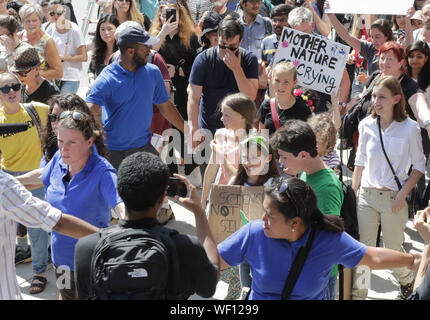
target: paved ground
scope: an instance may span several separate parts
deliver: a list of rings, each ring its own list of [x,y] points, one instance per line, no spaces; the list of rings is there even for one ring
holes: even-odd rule
[[[54,300],[58,299],[58,292],[55,285],[55,275],[51,264],[47,273],[48,282],[45,291],[39,294],[33,295],[28,294],[28,290],[32,276],[32,270],[31,263],[26,264],[17,265],[17,277],[24,299],[29,300]],[[391,271],[387,270],[372,271],[371,286],[368,299],[373,300],[394,299],[398,292],[398,285]],[[172,202],[172,208],[175,215],[175,219],[169,222],[167,226],[177,229],[181,232],[195,235],[195,231],[194,218],[191,212]],[[404,246],[407,251],[414,249],[422,252],[423,246],[420,237],[414,230],[411,221],[409,221],[406,229]],[[79,22],[86,16],[87,1],[79,0],[73,2],[75,7],[75,11]],[[212,299],[222,299],[226,296],[227,288],[227,284],[223,282],[219,282],[216,292]],[[78,94],[84,97],[87,91],[87,73],[83,72],[80,88]],[[96,25],[92,24],[89,27],[89,31],[93,31]],[[190,299],[203,299],[195,295]],[[89,42],[91,37],[87,35],[86,40]],[[87,64],[83,69],[87,71]]]

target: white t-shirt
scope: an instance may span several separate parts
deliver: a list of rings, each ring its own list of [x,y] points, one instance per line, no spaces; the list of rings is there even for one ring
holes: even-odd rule
[[[59,55],[62,56],[66,55],[73,56],[78,54],[78,48],[85,45],[84,37],[81,31],[77,25],[72,22],[72,28],[66,33],[59,33],[56,29],[55,24],[51,24],[46,31],[47,34],[52,37],[55,42]],[[82,76],[83,62],[74,62],[64,61],[63,64],[63,76],[61,80],[70,81],[80,81]]]

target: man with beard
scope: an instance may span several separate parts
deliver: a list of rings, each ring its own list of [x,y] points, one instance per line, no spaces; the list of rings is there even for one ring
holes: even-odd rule
[[[244,27],[244,32],[243,39],[240,46],[245,49],[255,54],[259,61],[261,58],[261,46],[263,38],[268,35],[272,34],[272,26],[269,18],[262,17],[259,13],[261,5],[261,0],[240,0],[239,4],[242,9],[242,15],[240,21]]]
[[[272,60],[276,52],[278,47],[278,43],[282,33],[284,27],[289,27],[288,22],[288,15],[290,11],[294,9],[294,7],[290,5],[286,4],[281,4],[273,8],[271,12],[271,16],[272,26],[274,34],[271,35],[263,39],[262,46],[262,55],[261,53],[262,61],[267,65],[272,65]]]
[[[184,128],[184,121],[178,111],[169,98],[160,70],[154,64],[147,64],[151,46],[157,43],[159,39],[151,37],[143,28],[135,26],[128,26],[119,33],[117,44],[120,51],[119,57],[111,64],[105,68],[95,81],[86,99],[88,105],[98,121],[102,123],[106,136],[106,141],[108,152],[107,158],[117,170],[122,160],[129,155],[141,151],[145,151],[158,154],[150,142],[151,135],[150,128],[153,111],[152,103],[157,106],[164,117],[177,128],[183,132]]]

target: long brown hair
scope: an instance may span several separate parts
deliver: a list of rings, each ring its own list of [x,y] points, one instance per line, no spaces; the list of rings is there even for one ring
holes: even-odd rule
[[[376,87],[383,87],[387,89],[391,92],[393,96],[396,95],[400,95],[401,97],[400,101],[394,105],[393,112],[393,121],[401,122],[408,118],[406,111],[406,104],[402,88],[400,82],[393,76],[384,76],[379,79],[374,86],[374,91]],[[371,115],[373,119],[377,117],[373,104],[372,103],[372,108]]]
[[[187,49],[191,49],[191,39],[193,34],[195,34],[195,26],[193,21],[189,14],[188,10],[179,2],[174,5],[169,5],[169,7],[175,7],[179,15],[178,28],[178,35],[180,39],[182,45]],[[163,8],[167,5],[160,5],[156,13],[149,31],[150,35],[156,36],[160,31],[162,27],[161,17]]]
[[[135,0],[129,0],[130,4],[129,11],[128,9],[127,16],[127,20],[135,21],[139,23],[144,27],[144,17],[140,11],[138,9]],[[115,0],[112,3],[112,13],[117,16],[117,11],[114,5]]]

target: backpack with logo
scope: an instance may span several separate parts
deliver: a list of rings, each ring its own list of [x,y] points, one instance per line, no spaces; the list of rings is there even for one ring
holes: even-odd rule
[[[157,225],[148,229],[141,229],[123,228],[118,225],[99,230],[100,238],[93,252],[91,263],[91,276],[89,292],[89,299],[96,300],[157,300],[174,299],[177,292],[179,280],[179,270],[177,252],[172,237],[179,232]]]

